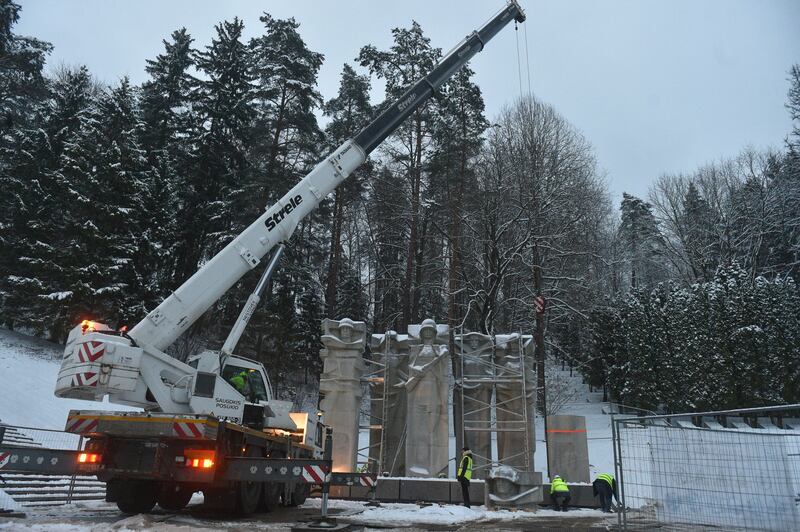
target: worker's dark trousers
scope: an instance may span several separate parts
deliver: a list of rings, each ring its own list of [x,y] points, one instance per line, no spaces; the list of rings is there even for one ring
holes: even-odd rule
[[[598,479],[593,482],[593,486],[598,495],[602,512],[610,512],[613,491],[606,481]]]
[[[553,492],[551,496],[555,510],[562,510],[566,511],[567,508],[571,499],[569,492]]]
[[[470,480],[463,477],[459,477],[458,480],[461,486],[462,490],[462,495],[465,507],[470,507],[470,501],[469,490]]]

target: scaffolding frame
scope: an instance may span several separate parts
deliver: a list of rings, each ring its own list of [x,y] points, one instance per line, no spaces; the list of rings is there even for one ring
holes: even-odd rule
[[[491,340],[490,356],[488,360],[484,356],[488,350],[484,349],[471,350],[466,348],[464,341],[465,333],[463,327],[459,327],[457,336],[458,340],[461,375],[460,381],[461,421],[461,441],[466,442],[467,433],[489,433],[489,456],[474,455],[484,463],[474,468],[477,470],[506,465],[519,469],[519,465],[513,465],[522,456],[523,471],[533,471],[532,459],[534,450],[530,423],[534,418],[534,412],[528,412],[531,406],[528,400],[529,384],[526,378],[527,358],[524,348],[525,337],[520,333],[508,335],[508,338],[498,342],[497,335],[487,335]],[[518,452],[501,458],[497,448],[497,460],[492,457],[499,433],[522,433],[523,448]],[[513,411],[497,404],[497,386],[502,384],[517,385],[519,393],[512,396],[510,400],[521,400],[523,405],[522,412]],[[506,347],[515,342],[520,356],[519,369],[497,363],[498,348]],[[467,395],[465,385],[490,385],[489,401],[485,401]],[[474,418],[478,413],[489,412],[488,420]],[[508,417],[500,421],[497,415],[500,411]],[[479,374],[467,370],[470,368],[478,368]]]
[[[359,424],[359,440],[361,431],[366,428],[368,437],[367,445],[363,447],[359,446],[357,452],[357,464],[365,464],[367,471],[378,474],[384,471],[383,464],[385,445],[385,421],[387,417],[386,383],[387,379],[387,365],[379,361],[364,358],[365,367],[370,368],[361,378],[362,386],[366,385],[366,389],[369,394],[369,400],[366,413],[364,410],[362,401],[359,413],[359,421],[366,417],[369,422],[365,425]],[[374,416],[372,405],[378,400],[382,401],[380,417]],[[376,398],[372,391],[378,383],[382,386],[382,397]],[[380,431],[380,436],[377,444],[372,444],[372,431]],[[377,446],[378,450],[378,456],[376,460],[372,455],[372,449]],[[383,353],[386,360],[388,353]]]

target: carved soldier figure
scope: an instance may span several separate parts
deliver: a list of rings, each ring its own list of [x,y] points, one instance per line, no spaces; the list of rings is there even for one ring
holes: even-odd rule
[[[532,342],[530,335],[509,334],[511,335],[497,335],[495,356],[498,369],[498,383],[496,387],[496,411],[497,425],[500,430],[497,435],[498,459],[501,464],[519,468],[532,467],[535,444],[534,430],[535,382],[531,357]],[[527,439],[523,431],[528,431]]]
[[[448,416],[447,347],[443,345],[434,345],[437,335],[437,325],[432,319],[426,319],[422,324],[420,330],[420,343],[412,346],[409,358],[408,378],[402,385],[406,391],[407,406],[406,419],[406,476],[435,477],[442,473],[446,473],[448,465]]]
[[[384,446],[382,459],[383,463],[381,473],[387,472],[392,475],[403,475],[405,471],[405,458],[404,431],[406,416],[406,389],[398,385],[406,380],[408,371],[408,337],[389,330],[386,334],[373,334],[371,340],[371,348],[373,359],[385,366],[384,376],[385,381],[375,381],[370,384],[371,401],[370,406],[371,419],[370,425],[383,425]],[[381,429],[370,430],[370,457],[372,464],[380,461]]]
[[[490,336],[475,332],[456,336],[455,346],[461,358],[463,373],[463,401],[464,409],[463,416],[465,428],[482,429],[474,431],[464,430],[464,445],[472,450],[475,468],[473,478],[483,478],[485,465],[491,456],[491,432],[490,434],[491,413],[490,409],[492,392],[492,381],[493,377],[492,362],[494,344]],[[484,379],[488,382],[478,382]]]
[[[335,470],[344,471],[355,471],[357,460],[360,404],[361,404],[361,380],[364,370],[363,356],[366,326],[364,322],[354,322],[347,318],[338,321],[326,319],[322,324],[323,335],[321,341],[325,347],[319,353],[324,362],[323,371],[320,379],[321,409],[325,414],[325,423],[334,429],[333,458]]]

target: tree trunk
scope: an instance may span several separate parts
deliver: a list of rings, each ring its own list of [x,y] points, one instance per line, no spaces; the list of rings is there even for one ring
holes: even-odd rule
[[[419,108],[415,113],[415,126],[414,153],[411,158],[412,164],[409,170],[412,182],[411,209],[411,221],[408,250],[405,282],[403,288],[402,314],[400,326],[402,331],[406,331],[416,312],[413,301],[416,288],[414,285],[415,265],[417,250],[420,195],[422,138],[422,121]]]
[[[335,193],[333,225],[332,229],[329,259],[329,266],[326,283],[326,293],[325,297],[327,318],[335,319],[337,292],[338,279],[339,273],[341,246],[341,235],[343,219],[343,201],[339,190],[337,189]]]

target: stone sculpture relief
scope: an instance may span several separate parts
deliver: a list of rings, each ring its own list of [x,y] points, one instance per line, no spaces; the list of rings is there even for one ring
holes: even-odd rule
[[[365,322],[354,322],[347,317],[339,321],[323,319],[321,343],[326,347],[319,352],[323,362],[323,371],[320,379],[321,409],[325,414],[325,423],[334,429],[333,457],[334,471],[355,471],[357,462],[359,422],[359,416],[362,396],[361,387],[361,380],[364,370],[363,354],[365,345],[366,327]]]
[[[535,447],[534,418],[535,406],[535,376],[532,357],[533,339],[528,335],[511,334],[496,336],[497,347],[495,352],[498,380],[496,387],[496,418],[499,431],[497,435],[498,459],[501,464],[521,469],[526,468],[526,454],[529,467],[532,467]],[[528,444],[526,449],[525,432],[508,430],[524,428],[528,433]],[[519,377],[524,371],[525,391]],[[503,377],[508,377],[509,382],[503,382]]]
[[[459,355],[463,360],[463,399],[464,411],[463,416],[465,428],[464,433],[464,443],[472,449],[474,463],[474,471],[473,478],[484,479],[486,463],[491,457],[491,435],[488,431],[491,420],[491,402],[493,387],[491,382],[475,382],[479,380],[491,381],[493,377],[492,362],[494,347],[494,342],[490,336],[475,332],[455,336],[455,347]],[[480,431],[470,431],[469,428],[480,429]]]
[[[373,334],[371,338],[371,349],[373,360],[386,366],[384,382],[370,382],[370,425],[383,425],[384,434],[383,469],[380,473],[387,472],[393,476],[402,476],[405,472],[405,456],[404,433],[406,417],[406,389],[397,385],[406,380],[408,373],[408,336],[391,331],[384,334]],[[376,464],[380,459],[381,429],[370,430],[370,462]]]
[[[405,475],[412,477],[435,477],[447,473],[449,440],[448,431],[448,388],[447,373],[448,351],[446,345],[435,345],[438,331],[436,324],[432,319],[425,319],[421,325],[419,332],[419,343],[411,346],[408,367],[408,379],[400,385],[406,392],[406,430]]]

